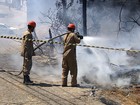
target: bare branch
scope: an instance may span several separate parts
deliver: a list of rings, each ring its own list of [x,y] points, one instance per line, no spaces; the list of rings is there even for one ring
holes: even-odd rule
[[[72,1],[68,4],[67,5],[66,9],[67,9],[72,6],[72,5],[74,1],[75,0],[70,0]]]
[[[132,22],[136,23],[139,27],[140,25],[140,23],[137,21],[140,19],[140,15],[137,19],[132,18],[134,17],[129,18],[133,20]]]
[[[127,1],[128,0],[125,0],[121,7],[119,14],[119,21],[120,19],[119,24],[119,31],[121,31],[121,27],[122,19],[122,15],[123,9]],[[118,33],[119,35],[119,32]]]

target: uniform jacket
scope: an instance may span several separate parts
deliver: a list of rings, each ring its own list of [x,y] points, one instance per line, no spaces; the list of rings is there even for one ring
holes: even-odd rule
[[[69,55],[75,55],[76,57],[76,46],[72,45],[69,44],[73,44],[80,43],[80,40],[75,33],[71,32],[68,32],[64,37],[63,42],[65,43],[64,46],[64,53],[63,51],[64,56]]]
[[[33,56],[33,42],[34,41],[29,41],[30,38],[32,40],[33,38],[33,37],[30,31],[26,30],[28,31],[24,32],[23,36],[22,45],[22,50],[21,48],[22,52],[21,50],[21,56],[25,57],[29,59]]]

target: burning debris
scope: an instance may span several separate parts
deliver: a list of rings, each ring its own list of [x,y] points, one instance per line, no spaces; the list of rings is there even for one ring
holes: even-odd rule
[[[119,81],[123,80],[127,79],[126,80],[128,79],[129,80],[127,85],[134,85],[138,84],[136,85],[140,84],[140,79],[139,81],[140,77],[140,69],[128,68],[124,67],[120,67],[118,66],[117,70],[115,67],[115,72],[114,73],[109,75],[111,80],[112,80],[113,85],[115,83],[116,83],[117,80],[121,80]],[[88,78],[88,74],[87,76],[85,75],[83,76],[82,77],[82,81],[88,84],[93,84],[97,82],[93,80],[92,81]],[[123,84],[125,85],[124,82]],[[112,85],[111,83],[110,86]],[[114,69],[113,67],[112,69]]]
[[[92,86],[90,96],[96,97],[97,94],[95,93],[100,89],[95,86]]]
[[[140,70],[140,69],[135,70],[134,68],[134,70],[132,69],[131,71],[121,72],[116,73],[114,77],[112,75],[111,78],[113,80],[117,79],[120,78],[118,79],[130,78],[130,84],[140,84],[139,80]]]

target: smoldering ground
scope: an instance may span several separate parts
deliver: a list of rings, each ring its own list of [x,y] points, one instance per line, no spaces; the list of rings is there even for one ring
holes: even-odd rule
[[[79,74],[81,79],[85,82],[88,83],[97,83],[101,85],[105,86],[109,85],[126,86],[130,84],[132,80],[136,75],[137,73],[137,80],[139,77],[139,68],[134,68],[137,66],[135,65],[131,65],[130,62],[128,62],[131,58],[128,56],[127,55],[125,51],[106,50],[102,49],[92,48],[80,48],[80,51],[78,50],[80,54],[78,56],[79,68],[81,71]],[[115,39],[111,39],[96,37],[85,37],[84,43],[88,45],[101,46],[109,48],[126,48],[130,47],[126,44],[124,43],[128,43],[127,40],[125,42],[119,43],[116,42]],[[130,71],[136,72],[134,74],[130,73]],[[138,83],[138,80],[134,81]],[[132,61],[133,63],[133,60]]]
[[[127,56],[126,52],[120,51],[105,50],[103,49],[89,48],[78,46],[77,49],[77,53],[78,73],[78,82],[80,83],[91,84],[91,85],[95,83],[99,84],[103,86],[110,86],[114,85],[121,86],[125,86],[130,84],[134,76],[138,77],[136,81],[138,84],[139,82],[139,69],[140,67],[137,65],[131,65],[130,67],[130,63],[127,61],[131,58]],[[46,44],[43,48],[44,50],[44,54],[46,55],[40,55],[40,52],[37,51],[37,55],[33,58],[33,65],[32,72],[33,72],[39,75],[43,79],[56,82],[61,81],[61,75],[62,69],[61,65],[62,59],[62,54],[58,53],[61,50],[55,49],[54,54],[48,50],[50,50],[49,46],[46,47]],[[20,47],[21,43],[12,40],[6,39],[1,39],[1,49],[3,49],[1,52],[1,58],[2,58],[0,63],[3,68],[3,69],[16,70],[20,71],[22,67],[23,59],[20,55]],[[118,45],[114,39],[109,39],[97,37],[84,37],[83,41],[80,43],[82,44],[98,46],[110,47],[117,48],[128,48],[127,44],[124,44],[128,42],[127,41],[122,43],[118,43]],[[136,72],[133,74],[131,73]],[[62,48],[61,51],[63,51]],[[12,50],[11,48],[12,45]],[[137,75],[134,74],[136,73]]]

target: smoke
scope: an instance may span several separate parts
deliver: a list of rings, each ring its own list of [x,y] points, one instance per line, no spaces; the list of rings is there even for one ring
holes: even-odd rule
[[[15,4],[11,4],[11,8],[10,6],[9,8],[10,3],[8,6],[6,3],[1,3],[0,6],[0,23],[5,25],[3,26],[1,26],[0,29],[0,35],[17,37],[21,37],[26,24],[27,17],[25,5],[21,5],[25,7],[23,7],[19,8],[22,10],[17,9],[17,7],[15,7]],[[21,41],[17,40],[9,39],[2,39],[1,37],[0,42],[0,67],[4,69],[17,70],[21,70],[22,66],[22,57],[20,57],[20,51]],[[5,17],[1,17],[3,16],[4,13],[5,15]],[[6,26],[11,26],[9,27]],[[13,28],[9,28],[11,27],[12,27]],[[14,33],[9,33],[12,32]],[[3,2],[5,2],[4,0]]]
[[[130,84],[134,75],[133,74],[127,73],[134,69],[138,70],[139,69],[140,69],[139,67],[135,68],[136,66],[136,64],[130,67],[130,63],[128,62],[130,58],[127,56],[126,52],[121,51],[105,50],[101,49],[91,48],[78,47],[78,61],[79,75],[79,79],[83,84],[83,82],[92,84],[93,83],[97,83],[103,86],[110,86],[114,85],[119,86],[125,86]],[[128,42],[126,39],[125,42],[122,38],[123,42],[123,43],[119,43],[114,40],[116,39],[109,39],[97,37],[84,37],[83,44],[89,45],[100,46],[115,48],[127,48],[128,46],[128,45],[124,43],[129,43]],[[137,74],[134,70],[135,74]],[[134,81],[137,82],[138,84],[138,81]],[[130,76],[132,75],[132,77]]]
[[[0,63],[0,67],[4,69],[13,70],[19,70],[17,71],[21,70],[22,64],[22,60],[20,56],[20,43],[16,40],[2,39],[0,39],[0,50],[1,48],[0,53],[0,60],[1,58]]]
[[[140,74],[139,77],[138,81],[140,84]]]
[[[32,71],[34,72],[38,75],[43,79],[49,81],[51,81],[56,82],[61,81],[61,73],[62,69],[61,64],[61,60],[62,56],[60,59],[59,55],[51,56],[49,57],[49,54],[51,55],[51,53],[49,53],[48,52],[48,56],[37,56],[33,57],[33,66]]]
[[[116,82],[116,86],[120,87],[127,86],[130,84],[131,79],[130,78],[126,78],[124,79],[118,79]]]
[[[106,50],[102,49],[93,48],[89,48],[78,46],[77,48],[77,52],[78,72],[78,81],[82,83],[87,83],[92,84],[97,83],[103,86],[110,86],[114,85],[119,87],[128,85],[131,83],[132,79],[135,75],[131,74],[134,73],[138,74],[138,79],[139,77],[139,71],[136,71],[140,69],[140,68],[137,64],[133,65],[128,62],[130,59],[130,57],[128,57],[125,51]],[[53,81],[57,82],[62,80],[61,79],[62,67],[61,68],[62,55],[57,53],[55,53],[55,56],[48,58],[50,57],[37,57],[34,61],[33,71],[42,77],[42,79]],[[131,47],[127,44],[129,41],[130,40],[125,40],[122,38],[120,42],[116,41],[116,39],[110,39],[98,37],[90,37],[86,36],[82,41],[81,44],[92,45],[97,46],[101,46],[115,48],[127,48]],[[139,81],[140,80],[136,81],[138,83]],[[50,53],[47,54],[50,55]],[[55,60],[52,59],[55,58]],[[134,60],[133,58],[132,61]],[[133,77],[130,76],[132,75]]]
[[[79,73],[80,77],[85,76],[86,76],[87,80],[88,78],[90,82],[94,82],[94,81],[101,84],[105,85],[111,82],[110,78],[109,76],[112,72],[109,66],[110,65],[110,61],[106,55],[108,55],[105,52],[97,49],[91,48],[80,48],[81,51],[78,50],[78,52],[81,52],[81,54],[79,54],[78,59],[79,57],[78,61],[79,67],[78,65],[79,69]],[[94,45],[93,42],[95,42],[90,36],[90,38],[88,37],[84,37],[84,43],[90,45]],[[100,39],[98,38],[97,38],[98,41]],[[94,39],[96,40],[96,38]]]
[[[115,84],[117,86],[123,86],[128,85],[132,82],[132,78],[129,74],[135,68],[134,73],[135,71],[140,69],[140,67],[136,67],[138,65],[139,60],[132,57],[127,56],[126,52],[122,51],[104,50],[105,49],[89,48],[77,46],[77,51],[78,74],[78,83],[87,83],[92,84],[97,83],[103,86],[110,86]],[[139,44],[139,37],[140,39],[139,31],[139,27],[135,26],[130,32],[122,31],[118,32],[119,15],[120,5],[116,5],[114,8],[112,4],[103,2],[99,4],[99,2],[94,4],[92,8],[88,8],[88,32],[90,37],[85,37],[81,43],[82,44],[98,46],[117,48],[124,48],[129,49],[133,47],[135,49],[140,49]],[[62,54],[59,53],[60,47],[57,48],[54,55],[50,56],[52,53],[48,50],[45,44],[45,47],[42,47],[45,52],[45,56],[39,56],[37,51],[37,56],[33,57],[33,66],[32,71],[36,73],[38,75],[43,79],[50,81],[57,81],[55,82],[61,81],[61,77],[62,69],[61,65],[62,59]],[[10,40],[5,40],[1,39],[0,44],[1,49],[0,54],[3,56],[1,60],[0,65],[3,65],[4,60],[9,68],[17,70],[21,70],[23,61],[22,63],[23,58],[20,55],[19,47],[20,49],[20,43]],[[48,25],[40,26],[40,22],[38,17],[41,15],[39,11],[43,12],[46,11],[46,5],[48,5],[43,2],[44,5],[39,7],[37,11],[34,11],[34,8],[30,10],[28,15],[31,14],[28,18],[28,20],[37,20],[37,26],[36,31],[39,38],[46,39],[47,34],[44,34],[48,32]],[[82,32],[81,23],[81,10],[80,12],[81,5],[75,6],[79,4],[74,3],[74,8],[70,7],[70,11],[68,11],[68,16],[70,17],[73,15],[74,18],[70,19],[78,24],[78,30]],[[124,8],[123,15],[128,16],[131,14],[127,8]],[[38,6],[38,0],[36,3],[35,0],[31,6]],[[138,81],[135,82],[140,83],[140,75],[138,71]],[[7,54],[8,59],[3,55]],[[79,9],[77,15],[76,13],[77,9]],[[51,8],[51,4],[47,9]],[[19,23],[20,23],[22,19],[19,19]],[[72,14],[71,16],[71,11],[74,11]],[[15,16],[13,20],[17,19]],[[55,8],[53,4],[53,8]],[[133,24],[129,24],[130,26]],[[127,74],[128,76],[124,75]],[[62,53],[62,48],[61,51]]]

